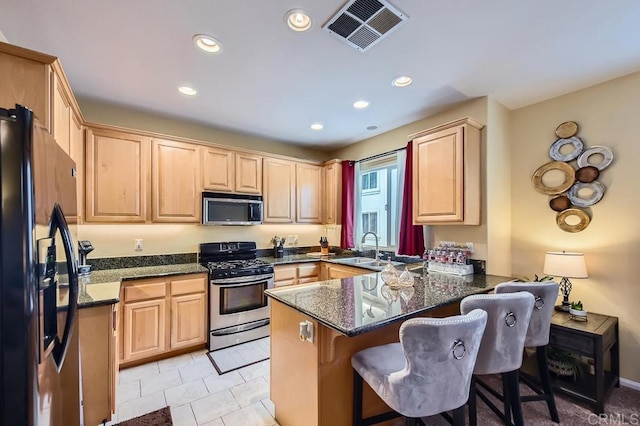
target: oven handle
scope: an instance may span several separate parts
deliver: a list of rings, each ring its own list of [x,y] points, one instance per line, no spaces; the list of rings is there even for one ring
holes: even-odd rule
[[[235,334],[242,332],[244,332],[265,326],[270,324],[270,319],[267,318],[249,323],[225,328],[211,331],[211,336],[223,336]]]
[[[274,274],[264,274],[263,275],[239,277],[219,279],[211,279],[211,284],[218,285],[224,285],[230,287],[237,287],[255,284],[265,281],[273,280]]]

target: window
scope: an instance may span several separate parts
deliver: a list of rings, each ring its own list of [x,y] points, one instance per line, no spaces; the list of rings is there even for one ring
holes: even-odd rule
[[[378,174],[377,170],[372,172],[366,173],[362,175],[362,190],[364,191],[377,190],[378,188]]]
[[[377,218],[378,216],[377,212],[367,212],[362,214],[362,234],[369,232],[373,232],[377,234],[378,232]]]
[[[358,163],[356,179],[358,186],[356,190],[356,218],[355,237],[357,244],[361,243],[363,235],[367,232],[374,232],[378,237],[378,243],[379,247],[393,250],[397,244],[398,236],[401,197],[402,191],[400,187],[401,181],[399,177],[403,176],[404,152],[400,152]],[[376,245],[375,236],[367,235],[362,245],[368,249]]]

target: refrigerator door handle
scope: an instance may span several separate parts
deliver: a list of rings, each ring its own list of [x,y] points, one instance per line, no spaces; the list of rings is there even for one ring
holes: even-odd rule
[[[61,370],[72,335],[74,323],[77,311],[78,287],[78,270],[74,250],[74,246],[70,232],[64,215],[60,206],[56,203],[53,208],[51,219],[49,234],[51,238],[55,237],[56,229],[60,231],[62,241],[65,254],[69,281],[68,296],[68,305],[65,325],[63,335],[59,342],[57,342],[53,350],[53,358],[58,372]]]

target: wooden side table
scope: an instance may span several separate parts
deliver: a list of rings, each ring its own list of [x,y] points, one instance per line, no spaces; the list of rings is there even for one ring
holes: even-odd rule
[[[599,414],[604,412],[604,404],[614,386],[619,388],[619,357],[618,318],[601,314],[589,313],[586,321],[573,320],[567,312],[555,312],[552,317],[549,346],[561,349],[593,359],[593,374],[587,371],[577,378],[556,376],[551,372],[551,377],[554,388],[559,391],[590,403],[593,407],[595,413]],[[610,358],[609,368],[605,370],[605,359],[607,352]]]

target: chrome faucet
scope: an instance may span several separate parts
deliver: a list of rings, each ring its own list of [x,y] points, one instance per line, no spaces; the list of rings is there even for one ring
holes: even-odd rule
[[[375,260],[378,261],[379,259],[379,239],[375,232],[370,231],[363,234],[361,241],[361,245],[365,243],[365,239],[368,234],[372,234],[374,236],[376,245],[375,248]]]

